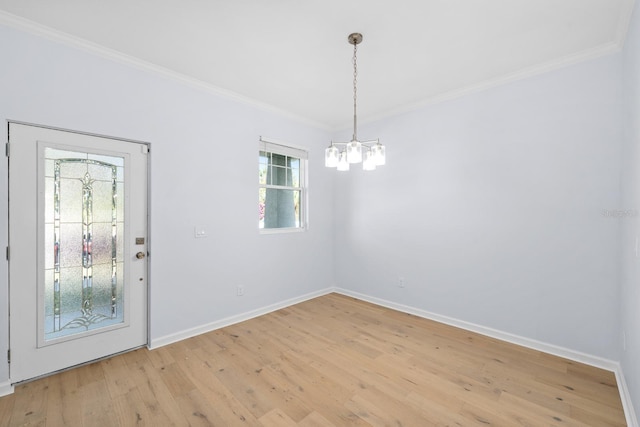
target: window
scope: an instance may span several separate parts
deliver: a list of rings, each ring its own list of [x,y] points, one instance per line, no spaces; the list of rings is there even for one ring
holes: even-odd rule
[[[258,199],[259,217],[259,229],[264,231],[269,230],[292,231],[305,229],[306,207],[306,175],[307,151],[267,141],[261,139],[259,151],[259,195]]]

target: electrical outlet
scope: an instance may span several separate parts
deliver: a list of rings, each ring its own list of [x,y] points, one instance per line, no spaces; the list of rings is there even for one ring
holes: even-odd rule
[[[398,287],[403,288],[405,287],[405,279],[403,277],[399,277],[398,280]]]
[[[243,296],[244,294],[244,286],[240,285],[237,285],[237,296]]]
[[[626,345],[626,332],[623,331],[622,336],[623,351],[626,351],[627,346]]]

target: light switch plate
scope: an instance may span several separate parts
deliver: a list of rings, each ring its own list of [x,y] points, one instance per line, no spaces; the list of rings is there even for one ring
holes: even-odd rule
[[[203,238],[207,237],[207,232],[205,228],[200,226],[201,227],[195,227],[194,230],[194,234],[195,238]]]

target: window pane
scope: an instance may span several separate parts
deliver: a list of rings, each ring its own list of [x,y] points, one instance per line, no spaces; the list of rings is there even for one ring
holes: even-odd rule
[[[273,165],[282,166],[287,166],[287,156],[282,155],[273,153],[271,153],[271,162]]]
[[[260,163],[259,166],[259,184],[262,185],[266,185],[267,183],[267,176],[268,166],[265,164]]]
[[[294,206],[296,221],[296,226],[299,227],[301,226],[301,222],[300,220],[301,216],[300,205],[300,198],[301,192],[299,191],[294,191]]]
[[[290,185],[294,187],[300,187],[300,163],[299,159],[292,159],[292,160],[291,164],[292,168],[290,172],[291,178],[291,183]]]
[[[292,170],[289,168],[287,168],[286,181],[286,186],[291,187],[293,186],[292,177]],[[290,160],[292,159],[289,159],[289,163],[290,165]]]
[[[259,228],[264,229],[293,228],[303,228],[302,214],[305,209],[301,205],[303,201],[301,196],[305,185],[303,173],[307,158],[293,157],[287,154],[279,154],[279,150],[267,151],[263,147],[259,152],[259,197],[258,204]]]
[[[262,165],[266,165],[270,162],[268,160],[269,158],[269,153],[261,151],[259,153],[259,164]]]
[[[287,186],[287,168],[273,165],[270,169],[272,174],[268,180],[272,186],[273,185]]]
[[[259,201],[258,205],[259,221],[259,228],[264,228],[265,209],[266,189],[264,188],[260,188],[259,191]]]
[[[274,189],[260,189],[265,191],[265,199],[264,222],[262,228],[289,228],[300,227],[300,190]]]

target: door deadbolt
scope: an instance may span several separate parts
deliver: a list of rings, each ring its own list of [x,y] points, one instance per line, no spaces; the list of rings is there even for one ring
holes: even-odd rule
[[[143,252],[138,252],[136,255],[137,260],[138,259],[142,259],[145,258],[145,253]]]

